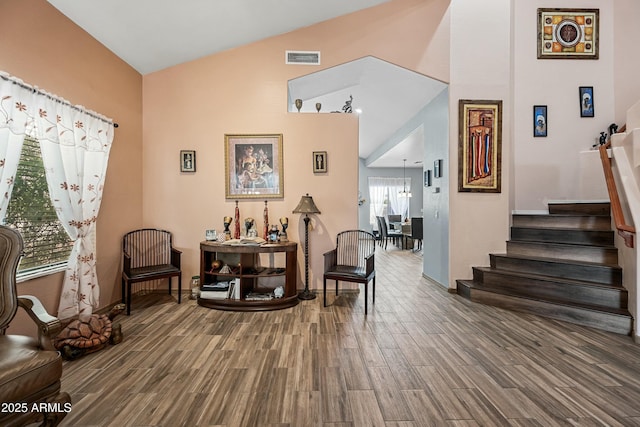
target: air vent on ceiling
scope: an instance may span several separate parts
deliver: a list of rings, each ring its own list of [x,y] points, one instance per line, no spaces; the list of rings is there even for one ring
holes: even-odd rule
[[[286,64],[292,64],[315,65],[320,65],[320,51],[286,51],[286,59],[285,57]]]

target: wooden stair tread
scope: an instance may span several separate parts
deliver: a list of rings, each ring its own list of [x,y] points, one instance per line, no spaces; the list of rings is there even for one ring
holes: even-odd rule
[[[457,282],[461,282],[474,289],[481,290],[488,292],[504,295],[520,299],[550,303],[555,305],[575,308],[579,308],[584,310],[598,312],[605,312],[609,314],[627,317],[632,317],[629,311],[625,309],[619,309],[589,304],[570,303],[566,301],[547,298],[542,299],[515,294],[502,289],[484,286],[484,285],[473,280],[460,280]]]
[[[622,286],[618,285],[614,285],[598,282],[586,281],[549,275],[522,272],[513,270],[508,270],[490,267],[472,267],[475,269],[485,272],[494,273],[523,278],[528,278],[540,281],[543,281],[559,283],[570,285],[590,286],[604,289],[621,290],[627,290]]]
[[[584,261],[565,259],[559,258],[541,257],[537,257],[522,255],[511,255],[507,253],[502,254],[491,254],[492,256],[513,259],[520,259],[532,261],[549,262],[547,263],[564,264],[577,265],[591,267],[601,267],[615,269],[620,269],[622,268],[618,265]]]

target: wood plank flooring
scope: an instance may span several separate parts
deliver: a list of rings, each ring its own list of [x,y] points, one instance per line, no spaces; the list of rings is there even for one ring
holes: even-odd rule
[[[328,308],[323,308],[321,296],[288,309],[262,313],[221,312],[198,306],[187,298],[179,305],[165,293],[135,297],[131,317],[119,316],[125,338],[122,343],[72,362],[65,362],[62,389],[72,394],[73,408],[61,426],[330,426],[334,427],[355,426],[640,426],[640,348],[631,338],[470,302],[421,277],[421,258],[408,251],[378,249],[376,256],[377,277],[376,304],[369,304],[369,316],[364,316],[363,292],[330,297]]]

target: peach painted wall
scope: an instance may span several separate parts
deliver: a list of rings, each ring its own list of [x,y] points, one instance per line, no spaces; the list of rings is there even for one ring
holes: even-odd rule
[[[56,95],[112,118],[121,126],[116,131],[110,156],[105,187],[97,228],[98,279],[101,287],[100,305],[105,306],[120,299],[121,236],[127,231],[142,226],[142,76],[59,12],[44,0],[0,1],[0,69]],[[62,282],[62,273],[17,284],[19,293],[37,295],[51,313],[56,314]],[[30,326],[31,321],[19,312],[10,331],[15,334]]]
[[[221,229],[223,215],[233,215],[235,202],[224,200],[224,133],[282,133],[284,144],[284,199],[269,202],[270,222],[286,214],[290,219],[290,239],[300,242],[303,238],[303,224],[298,215],[291,212],[303,194],[310,193],[322,213],[313,217],[314,230],[310,232],[310,288],[322,288],[322,253],[333,247],[336,232],[357,227],[358,159],[358,124],[356,115],[287,113],[287,80],[369,55],[442,80],[448,79],[448,34],[442,27],[449,1],[397,0],[386,4],[147,75],[143,79],[144,143],[143,208],[145,225],[172,229],[176,244],[183,251],[184,279],[199,272],[199,244],[207,228]],[[284,65],[285,50],[319,50],[323,54],[320,67]],[[182,148],[197,150],[197,173],[181,174],[179,170],[179,152]],[[311,153],[316,150],[328,151],[328,174],[314,176],[311,169]],[[240,202],[241,218],[254,217],[262,224],[263,200]],[[303,251],[299,249],[299,274],[303,277]]]

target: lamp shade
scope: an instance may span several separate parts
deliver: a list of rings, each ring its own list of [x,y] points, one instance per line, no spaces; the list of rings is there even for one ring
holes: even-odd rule
[[[315,204],[312,198],[309,194],[304,195],[306,196],[302,196],[300,201],[297,207],[293,211],[293,213],[316,214],[320,214],[321,213]]]

